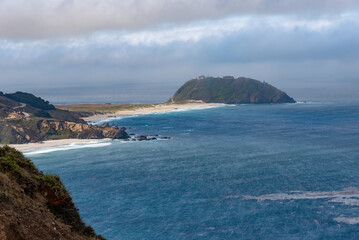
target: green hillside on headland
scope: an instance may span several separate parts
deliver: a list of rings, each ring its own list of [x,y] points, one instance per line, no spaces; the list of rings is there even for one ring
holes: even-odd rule
[[[295,100],[282,91],[265,82],[261,82],[257,80],[241,77],[236,79],[233,77],[230,76],[221,78],[207,77],[201,77],[194,79],[188,81],[177,90],[173,97],[169,100],[175,103],[179,103],[189,101],[202,101],[206,103],[215,103],[238,104],[252,103],[256,104],[263,103],[295,103]]]

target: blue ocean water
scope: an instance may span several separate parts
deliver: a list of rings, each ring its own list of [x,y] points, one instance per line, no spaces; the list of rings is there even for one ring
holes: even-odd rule
[[[110,120],[111,124],[131,128],[127,132],[141,134],[157,134],[173,138],[168,140],[133,142],[116,141],[76,146],[64,151],[29,152],[29,156],[41,170],[59,174],[69,190],[85,222],[93,226],[96,232],[110,239],[359,239],[359,104],[302,103],[297,104],[263,105],[233,105],[207,109],[143,115]]]

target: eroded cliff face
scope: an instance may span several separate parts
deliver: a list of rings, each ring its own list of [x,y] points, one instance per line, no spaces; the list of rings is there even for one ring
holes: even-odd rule
[[[21,143],[37,142],[39,141],[69,138],[88,139],[101,139],[105,138],[118,139],[126,139],[130,137],[123,128],[120,129],[108,126],[104,127],[97,126],[81,123],[69,122],[65,121],[49,120],[20,119],[20,120],[7,121],[0,124],[0,142],[12,144]]]
[[[125,131],[125,129],[120,129],[113,127],[108,126],[106,127],[102,127],[93,125],[77,123],[60,121],[42,120],[38,123],[40,131],[44,133],[48,133],[49,136],[53,135],[53,133],[58,134],[64,133],[65,134],[69,134],[70,137],[82,139],[99,139],[103,138],[120,139],[126,139],[130,137]]]
[[[30,160],[25,158],[21,153],[12,148],[6,146],[0,149],[0,240],[14,240],[73,239],[105,239],[95,234],[94,230],[83,222],[74,204],[70,195],[57,175],[48,174],[44,174],[37,169]]]

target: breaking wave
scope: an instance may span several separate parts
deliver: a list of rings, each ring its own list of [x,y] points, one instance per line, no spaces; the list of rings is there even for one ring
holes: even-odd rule
[[[67,145],[55,147],[51,147],[33,150],[27,151],[24,152],[24,155],[28,156],[40,154],[49,153],[59,151],[64,151],[77,149],[88,148],[94,148],[108,146],[112,144],[111,142],[104,142],[92,141],[94,142],[80,143],[74,143]]]

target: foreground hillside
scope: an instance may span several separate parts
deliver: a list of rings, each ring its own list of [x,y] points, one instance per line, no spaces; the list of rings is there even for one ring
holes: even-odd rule
[[[12,148],[5,146],[0,149],[0,239],[5,240],[22,239],[26,240],[49,239],[105,239],[96,235],[93,229],[82,221],[78,212],[68,192],[57,175],[48,174],[44,174],[37,169],[30,160],[26,158],[19,152]]]
[[[187,81],[184,85],[179,88],[170,101],[177,103],[189,101],[202,101],[206,103],[223,103],[232,104],[255,103],[293,103],[296,101],[287,95],[287,94],[267,83],[252,79],[242,77],[237,79],[230,77],[217,78],[209,77],[201,77]]]
[[[53,105],[46,101],[29,93],[18,92],[11,94],[4,94],[0,91],[0,143],[5,144],[15,144],[67,138],[92,139],[112,138],[113,139],[125,139],[129,137],[124,129],[119,129],[111,127],[107,125],[102,127],[98,126],[88,125],[81,117],[89,116],[85,113],[81,113],[58,109]]]

